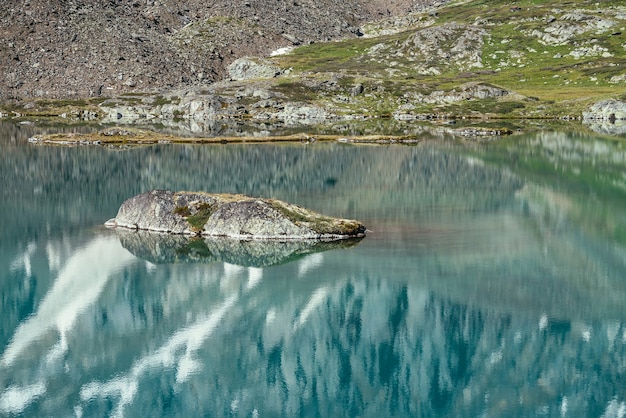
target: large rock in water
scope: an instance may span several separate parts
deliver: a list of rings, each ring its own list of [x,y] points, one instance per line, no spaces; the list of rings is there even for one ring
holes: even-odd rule
[[[310,239],[331,240],[364,236],[367,229],[361,223],[351,220],[331,218],[295,205],[272,199],[264,199],[232,194],[212,194],[200,192],[176,192],[164,190],[153,190],[131,198],[122,203],[116,217],[105,224],[110,227],[121,227],[138,230],[145,230],[175,234],[214,236],[222,236],[240,239]]]

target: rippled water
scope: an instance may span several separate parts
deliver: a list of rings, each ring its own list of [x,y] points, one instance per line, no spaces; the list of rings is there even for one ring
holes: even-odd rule
[[[40,127],[0,123],[0,220],[0,415],[66,416],[624,416],[626,404],[626,151],[622,142],[563,132],[539,132],[485,144],[451,142],[442,138],[427,138],[417,146],[357,146],[319,143],[282,145],[160,146],[123,150],[85,147],[63,148],[28,145],[26,139]],[[125,198],[152,188],[233,192],[284,199],[332,215],[359,219],[373,231],[365,239],[336,247],[295,248],[283,245],[258,246],[235,242],[199,242],[111,232],[101,227]]]

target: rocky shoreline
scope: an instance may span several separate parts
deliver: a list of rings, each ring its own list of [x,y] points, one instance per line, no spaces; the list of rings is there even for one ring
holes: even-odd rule
[[[146,130],[131,128],[109,128],[93,133],[61,133],[40,135],[29,137],[28,142],[34,145],[126,147],[135,146],[173,144],[224,144],[239,143],[256,144],[285,142],[309,144],[317,142],[335,142],[349,144],[363,144],[382,145],[397,144],[414,145],[419,144],[424,133],[428,132],[432,135],[440,136],[444,135],[460,138],[481,138],[500,137],[515,134],[510,128],[469,126],[457,128],[449,127],[426,128],[422,127],[418,133],[400,135],[392,134],[366,134],[354,135],[309,133],[303,132],[295,134],[267,134],[227,136],[220,135],[199,137],[172,135]]]
[[[269,137],[278,127],[298,129],[327,125],[386,119],[402,122],[511,121],[536,119],[582,121],[594,131],[620,135],[623,110],[623,46],[619,41],[626,18],[624,6],[592,4],[577,0],[566,8],[556,9],[544,3],[512,8],[503,5],[479,11],[483,4],[398,0],[392,7],[386,2],[328,3],[328,13],[299,4],[285,11],[300,28],[288,28],[276,12],[282,4],[249,2],[232,6],[238,16],[223,15],[226,9],[217,4],[201,4],[195,1],[175,18],[165,9],[154,7],[93,6],[67,12],[82,16],[71,24],[83,24],[86,15],[98,16],[109,7],[113,7],[122,20],[116,23],[123,35],[132,16],[142,24],[156,16],[168,17],[167,30],[155,37],[135,31],[128,37],[134,41],[115,52],[119,73],[104,75],[87,71],[73,81],[89,93],[68,85],[68,98],[61,91],[33,93],[33,85],[56,79],[58,63],[46,51],[29,56],[12,42],[0,54],[8,52],[15,65],[6,71],[10,86],[0,85],[0,113],[14,118],[49,117],[122,126],[157,124],[198,136],[237,137],[221,129],[225,124],[258,124],[258,136]],[[508,132],[489,126],[447,130],[453,135],[486,136]],[[89,45],[89,57],[97,50],[80,34],[74,46],[77,53]],[[146,79],[140,69],[150,72],[156,62],[162,67],[162,77]],[[144,53],[134,63],[129,59],[136,46]],[[14,8],[3,12],[21,19],[21,11]],[[120,41],[112,34],[104,36],[114,45]],[[93,86],[92,76],[104,80],[101,86]],[[264,28],[260,16],[272,17]],[[155,50],[144,49],[153,40]],[[45,8],[39,0],[32,7]],[[133,70],[126,73],[120,69],[128,66]],[[380,11],[390,6],[386,16]],[[33,56],[42,59],[32,64]]]

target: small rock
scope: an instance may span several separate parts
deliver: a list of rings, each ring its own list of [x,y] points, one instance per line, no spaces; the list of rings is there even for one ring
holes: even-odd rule
[[[583,112],[583,120],[604,120],[613,122],[617,120],[626,120],[626,102],[613,99],[601,101],[592,105],[587,112]]]
[[[282,37],[286,39],[294,45],[299,45],[303,42],[291,34],[285,33],[281,35],[283,36]]]
[[[362,94],[364,90],[364,86],[362,84],[358,84],[352,88],[350,92],[351,96],[356,96]]]
[[[231,80],[238,80],[236,81],[262,78],[273,78],[282,74],[283,70],[272,64],[268,61],[260,58],[253,58],[245,57],[236,60],[228,66],[228,73]]]

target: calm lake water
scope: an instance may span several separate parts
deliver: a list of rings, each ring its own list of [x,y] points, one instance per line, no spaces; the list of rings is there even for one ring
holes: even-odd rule
[[[208,416],[277,417],[510,416],[623,417],[626,413],[626,142],[577,133],[546,131],[482,143],[427,137],[418,146],[362,146],[328,143],[276,145],[159,146],[122,150],[88,147],[65,148],[28,145],[27,138],[43,127],[0,123],[0,416]],[[153,188],[231,192],[284,199],[330,215],[359,219],[372,231],[365,239],[338,247],[292,248],[286,245],[252,245],[235,242],[194,242],[117,233],[101,228],[126,198]]]

